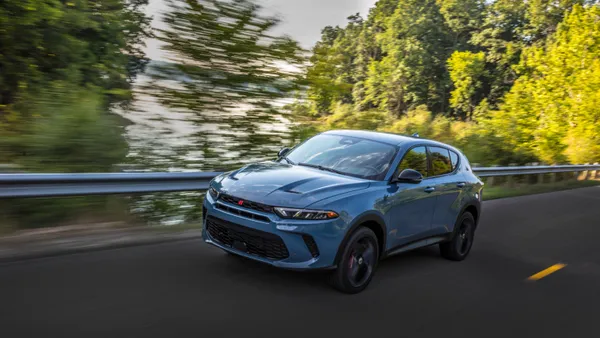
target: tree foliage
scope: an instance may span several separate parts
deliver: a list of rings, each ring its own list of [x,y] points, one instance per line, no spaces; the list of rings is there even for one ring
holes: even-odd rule
[[[159,69],[156,80],[181,79],[175,88],[157,81],[154,84],[158,98],[169,107],[176,109],[187,109],[201,115],[205,112],[209,114],[239,107],[239,103],[258,104],[285,96],[297,89],[297,72],[281,69],[283,63],[298,64],[303,60],[301,50],[296,42],[286,37],[271,36],[270,32],[277,23],[277,19],[261,16],[260,6],[245,0],[226,1],[218,0],[168,0],[171,10],[165,14],[164,21],[168,24],[168,28],[160,31],[159,39],[165,43],[163,49],[169,53],[172,63]]]
[[[291,97],[301,84],[301,73],[292,67],[304,65],[305,53],[295,41],[285,36],[274,36],[271,32],[279,20],[262,14],[260,6],[248,0],[169,0],[170,11],[163,16],[168,28],[159,31],[158,38],[165,43],[164,49],[170,56],[172,63],[157,68],[153,82],[146,89],[152,95],[158,98],[159,102],[168,108],[186,115],[187,120],[197,124],[208,124],[214,127],[194,136],[197,148],[201,150],[202,167],[206,169],[225,169],[240,161],[223,161],[223,156],[229,159],[250,158],[264,158],[265,152],[257,145],[276,144],[281,137],[274,132],[265,132],[265,125],[277,124],[274,116],[275,106],[279,100]]]
[[[448,62],[450,76],[455,88],[451,93],[450,106],[454,108],[457,116],[467,117],[472,120],[474,112],[483,98],[482,95],[482,88],[485,75],[485,55],[483,52],[475,53],[467,51],[461,52],[458,51],[453,53]]]
[[[131,83],[147,62],[142,51],[144,37],[149,36],[149,19],[143,12],[143,7],[149,0],[80,0],[76,1],[58,0],[7,0],[0,2],[0,140],[5,161],[20,161],[21,157],[30,156],[23,149],[27,147],[19,136],[30,133],[35,124],[37,115],[49,116],[40,107],[45,101],[66,102],[71,106],[76,103],[69,100],[73,88],[89,90],[91,96],[100,93],[101,97],[97,98],[106,114],[111,104],[127,102],[130,98]],[[62,114],[61,118],[68,119],[72,110],[53,110],[53,114]],[[71,85],[67,89],[65,82]],[[93,158],[97,154],[88,154]]]
[[[599,107],[600,95],[600,8],[596,6],[585,8],[577,5],[558,27],[556,33],[550,37],[544,45],[530,47],[524,50],[522,59],[518,66],[520,76],[506,97],[499,111],[495,113],[490,123],[495,132],[505,138],[508,146],[524,151],[532,152],[545,162],[552,163],[566,162],[581,163],[600,160],[600,111]]]
[[[2,0],[0,7],[0,162],[17,164],[20,171],[65,172],[105,172],[114,170],[114,165],[123,161],[127,153],[127,144],[123,136],[123,122],[109,111],[114,105],[128,103],[131,98],[131,85],[136,75],[142,72],[147,61],[142,50],[145,38],[150,36],[149,26],[150,18],[145,15],[144,8],[149,0]],[[39,227],[95,210],[106,215],[108,197],[89,198],[42,201],[33,200],[14,200],[2,202],[2,213],[15,216],[17,227]]]
[[[109,95],[122,99],[130,88],[130,80],[144,67],[145,59],[141,49],[144,38],[148,36],[149,18],[144,15],[142,8],[149,0],[80,0],[76,1],[58,0],[4,0],[0,4],[0,115],[6,114],[19,98],[28,93],[42,91],[48,82],[63,80],[83,86],[92,85],[102,88]]]
[[[306,101],[294,105],[291,109],[301,113],[305,126],[307,117],[317,122],[305,130],[309,133],[329,128],[360,128],[377,129],[411,134],[416,131],[463,147],[479,162],[489,164],[523,163],[536,160],[551,163],[596,161],[600,155],[598,121],[596,106],[599,46],[596,36],[600,31],[597,22],[598,1],[586,0],[442,0],[380,0],[363,21],[351,20],[346,28],[328,27],[323,31],[322,40],[316,44],[308,71],[309,95]]]

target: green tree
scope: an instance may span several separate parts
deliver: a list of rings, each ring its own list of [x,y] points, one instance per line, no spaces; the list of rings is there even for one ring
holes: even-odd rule
[[[349,23],[345,28],[327,26],[322,32],[322,39],[315,45],[307,73],[307,79],[309,84],[308,97],[314,102],[316,113],[322,115],[331,113],[332,104],[339,102],[346,104],[353,102],[353,87],[360,77],[360,73],[356,72],[356,65],[360,53],[359,48],[363,23],[362,17],[358,14],[348,17]]]
[[[558,163],[567,161],[578,163],[600,160],[600,126],[597,122],[600,118],[599,101],[600,103],[600,62],[597,57],[600,53],[600,8],[596,6],[585,7],[575,6],[573,10],[558,27],[556,32],[544,46],[533,46],[526,49],[518,69],[521,75],[505,98],[505,102],[490,122],[490,127],[494,128],[494,132],[505,140],[506,145],[524,153],[528,152],[548,163]]]
[[[527,21],[527,25],[524,30],[524,34],[526,39],[533,42],[545,39],[556,31],[558,25],[562,20],[566,13],[570,12],[574,6],[592,5],[598,2],[594,0],[532,0],[527,2],[527,10],[526,15]]]
[[[397,115],[405,113],[410,107],[425,104],[436,113],[445,111],[448,105],[448,91],[450,84],[445,62],[451,53],[452,40],[435,0],[402,0],[391,17],[387,20],[387,29],[381,36],[382,50],[385,56],[379,61],[372,62],[369,68],[369,75],[366,81],[366,95],[365,100],[370,101],[374,106],[387,109]]]
[[[115,115],[105,113],[105,98],[100,89],[80,89],[71,84],[56,83],[27,107],[32,116],[31,126],[19,136],[18,143],[25,156],[20,157],[19,163],[24,168],[49,172],[109,172],[114,170],[113,165],[123,160],[127,153],[127,145],[122,133],[123,128],[120,124],[121,120]]]
[[[106,113],[111,104],[127,102],[130,98],[131,82],[147,63],[142,51],[143,39],[149,35],[149,18],[142,12],[147,0],[83,0],[77,1],[55,0],[8,0],[0,2],[0,140],[5,161],[11,161],[23,153],[17,136],[28,132],[32,116],[30,107],[58,82],[70,83],[82,88],[90,87],[101,90],[107,99],[102,101]],[[61,95],[70,93],[53,92],[59,101]]]
[[[473,48],[470,43],[473,34],[480,30],[485,16],[485,0],[437,0],[440,12],[443,16],[447,26],[451,31],[454,38],[454,44],[453,49],[464,50]]]
[[[83,0],[77,1],[55,0],[5,0],[0,3],[0,85],[0,115],[7,114],[10,110],[10,106],[26,93],[40,91],[48,81],[65,80],[82,86],[93,85],[103,89],[117,100],[127,98],[132,78],[143,69],[146,61],[142,51],[143,39],[149,36],[149,18],[144,15],[142,8],[149,0]]]
[[[275,36],[270,33],[279,20],[261,14],[261,7],[248,0],[172,0],[164,17],[167,28],[159,31],[158,38],[165,43],[164,48],[173,62],[157,68],[153,81],[146,89],[168,108],[186,114],[186,119],[197,124],[212,125],[208,130],[192,135],[194,146],[201,151],[202,165],[205,170],[230,168],[240,164],[243,160],[267,158],[273,153],[264,150],[261,146],[280,143],[281,138],[275,131],[265,132],[268,127],[276,123],[276,102],[291,97],[300,87],[302,74],[289,66],[302,66],[305,62],[305,53],[294,40],[284,36]]]
[[[486,52],[487,71],[489,75],[487,81],[488,92],[487,101],[492,107],[496,107],[503,97],[511,88],[518,76],[513,67],[519,63],[521,58],[521,53],[526,47],[538,44],[544,44],[547,38],[555,31],[557,26],[568,12],[576,5],[588,4],[590,5],[599,2],[595,0],[533,0],[529,1],[515,0],[496,0],[487,4],[484,20],[481,28],[473,34],[471,42]]]
[[[17,163],[23,171],[64,172],[114,171],[114,164],[124,161],[128,148],[123,136],[123,121],[109,112],[114,105],[128,103],[131,98],[131,85],[136,75],[143,70],[146,60],[142,51],[144,39],[149,36],[149,18],[143,13],[147,0],[0,0],[0,153],[3,163]],[[1,210],[15,217],[16,227],[37,227],[50,225],[78,215],[94,213],[106,215],[108,197],[86,197],[66,200],[13,200],[4,202]],[[115,209],[126,209],[126,203],[119,203],[120,208],[111,208],[111,214],[118,214]]]
[[[318,114],[326,114],[330,112],[331,104],[342,97],[352,88],[351,84],[338,82],[337,78],[339,74],[338,70],[341,66],[343,55],[338,55],[335,51],[335,45],[338,38],[343,34],[343,30],[338,27],[326,26],[322,32],[322,39],[315,46],[312,51],[313,53],[310,59],[311,65],[308,69],[307,74],[307,80],[310,85],[308,92],[308,97],[314,104],[314,111]]]
[[[471,41],[485,52],[489,76],[488,80],[489,86],[488,101],[494,107],[511,87],[518,75],[513,71],[512,66],[519,62],[521,50],[524,46],[523,31],[526,25],[527,4],[521,0],[497,0],[487,5],[485,16],[481,29],[474,34]]]
[[[387,23],[388,19],[395,11],[399,3],[397,0],[379,0],[371,10],[363,25],[362,29],[358,37],[357,52],[354,70],[356,81],[352,90],[355,109],[360,110],[368,110],[377,108],[372,101],[366,99],[367,94],[367,89],[366,82],[369,77],[369,68],[371,63],[380,61],[384,56],[381,44],[380,39],[383,34],[387,29]]]
[[[467,52],[454,52],[448,61],[449,72],[454,85],[454,89],[451,94],[450,104],[455,110],[456,115],[462,118],[472,119],[476,108],[483,99],[482,87],[485,74],[485,56],[484,52],[474,53],[466,51]]]

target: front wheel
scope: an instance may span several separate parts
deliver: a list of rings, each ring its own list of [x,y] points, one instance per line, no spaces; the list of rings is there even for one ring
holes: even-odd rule
[[[373,231],[367,228],[362,227],[353,233],[343,249],[342,255],[337,268],[331,275],[330,282],[335,288],[344,293],[353,294],[363,291],[369,284],[375,272],[379,258],[379,251],[377,238]]]
[[[451,241],[440,244],[440,251],[442,256],[447,259],[455,261],[463,261],[468,255],[474,242],[475,222],[473,215],[469,212],[465,212],[461,216],[455,226],[457,227],[455,232]]]

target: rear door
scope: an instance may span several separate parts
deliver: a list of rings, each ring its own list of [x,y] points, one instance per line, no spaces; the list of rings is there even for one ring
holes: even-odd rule
[[[452,231],[456,220],[460,211],[460,195],[465,184],[465,180],[459,168],[459,156],[455,152],[443,147],[436,147],[430,146],[428,149],[431,165],[432,177],[428,180],[430,185],[435,187],[436,205],[431,224],[431,235],[441,235]]]

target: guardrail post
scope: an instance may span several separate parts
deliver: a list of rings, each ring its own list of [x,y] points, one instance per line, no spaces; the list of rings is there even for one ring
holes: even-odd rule
[[[536,184],[540,184],[544,183],[544,174],[539,174],[536,176],[534,176],[535,182]],[[530,165],[534,166],[540,166],[541,164],[537,162],[535,162]],[[529,180],[530,182],[528,183],[532,183],[533,180]]]
[[[598,177],[598,170],[594,170],[594,172],[592,178],[593,179],[597,179]],[[595,166],[599,165],[598,164],[598,162],[594,163]]]
[[[589,175],[589,170],[585,170],[581,175],[581,180],[587,180]],[[589,165],[589,163],[586,163],[586,165]]]
[[[550,182],[551,184],[555,184],[556,183],[557,173],[553,172],[551,173],[550,174]],[[555,163],[554,165],[556,165]]]
[[[582,172],[573,171],[575,172],[566,173],[566,174],[569,179],[573,179],[578,180],[581,173]]]
[[[537,178],[537,184],[543,184],[545,180],[545,174],[539,174]],[[545,164],[540,164],[543,165]]]
[[[514,175],[509,175],[508,177],[507,175],[507,180],[506,182],[507,186],[511,188],[514,187]],[[512,167],[516,166],[515,162],[508,165]]]
[[[487,179],[487,183],[489,186],[493,186],[495,182],[495,176],[492,176]],[[491,167],[498,167],[498,165],[494,165]]]
[[[573,174],[575,174],[575,180],[579,181],[582,175],[582,171],[577,171]]]

